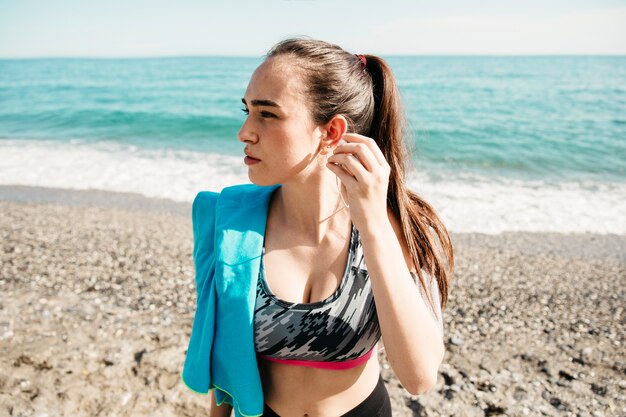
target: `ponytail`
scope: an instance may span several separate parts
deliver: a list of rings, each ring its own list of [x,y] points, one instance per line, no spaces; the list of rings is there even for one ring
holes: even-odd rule
[[[406,123],[398,89],[391,69],[383,59],[373,55],[365,55],[367,62],[367,70],[373,79],[374,113],[368,137],[374,138],[391,168],[387,198],[387,205],[400,222],[411,258],[416,266],[419,279],[432,304],[431,295],[423,276],[423,270],[436,279],[441,297],[442,310],[447,305],[448,282],[454,271],[454,259],[453,246],[447,230],[431,205],[414,192],[406,187],[405,177],[408,154],[405,144]]]

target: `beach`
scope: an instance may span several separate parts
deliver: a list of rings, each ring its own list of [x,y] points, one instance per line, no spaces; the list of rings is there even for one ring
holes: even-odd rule
[[[209,409],[208,398],[186,389],[180,377],[195,309],[195,295],[190,204],[123,193],[1,186],[0,199],[0,415],[16,416],[206,416]],[[392,399],[394,416],[617,416],[626,414],[625,314],[626,236],[620,234],[507,232],[498,234],[452,233],[456,254],[456,273],[450,284],[448,304],[444,312],[446,353],[434,389],[414,397],[403,389],[385,359],[384,351],[379,352],[383,376]]]

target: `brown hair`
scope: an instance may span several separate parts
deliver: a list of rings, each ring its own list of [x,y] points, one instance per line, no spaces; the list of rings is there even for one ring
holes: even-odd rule
[[[350,126],[350,131],[373,138],[383,153],[391,169],[388,188],[387,205],[399,220],[412,259],[416,266],[421,285],[432,303],[432,297],[422,274],[422,268],[437,279],[442,309],[447,305],[448,281],[454,270],[454,257],[452,244],[448,232],[433,208],[417,194],[406,187],[405,176],[408,154],[404,139],[406,135],[406,121],[399,94],[392,71],[386,61],[374,55],[364,55],[366,62],[365,69],[360,58],[336,45],[313,39],[303,37],[286,39],[273,46],[267,54],[267,58],[285,55],[296,60],[297,64],[292,67],[304,81],[306,97],[316,106],[310,106],[311,116],[316,124],[325,124],[338,114],[345,116]]]

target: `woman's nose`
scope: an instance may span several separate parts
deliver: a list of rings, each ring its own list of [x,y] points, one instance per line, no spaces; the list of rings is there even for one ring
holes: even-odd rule
[[[246,120],[241,127],[238,133],[238,139],[243,142],[256,142],[258,139],[258,137],[254,131],[251,124],[247,118]]]

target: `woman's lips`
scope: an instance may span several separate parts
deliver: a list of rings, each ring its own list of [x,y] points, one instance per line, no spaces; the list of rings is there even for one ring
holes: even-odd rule
[[[256,159],[246,155],[244,158],[244,162],[246,165],[250,165],[255,164],[261,161],[258,159]]]

